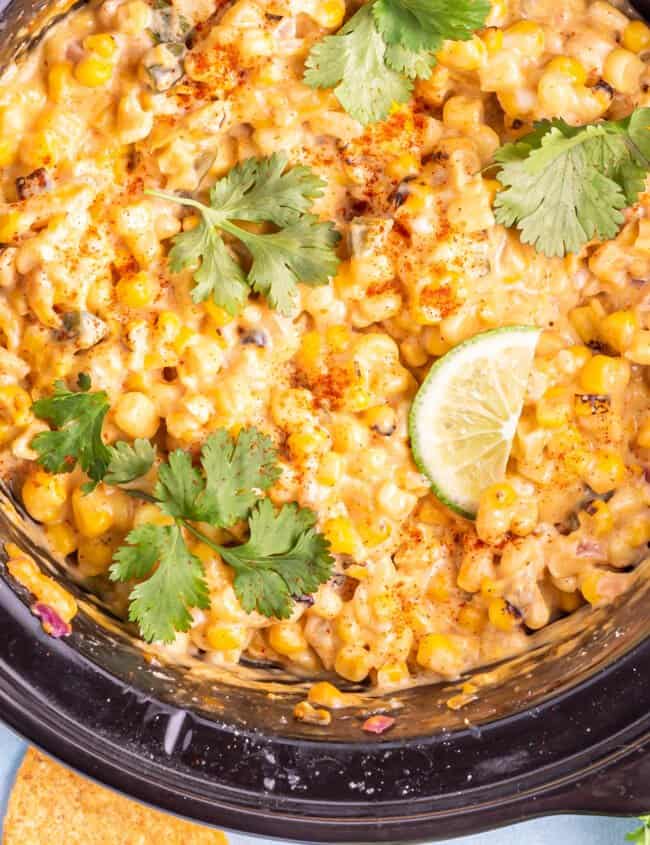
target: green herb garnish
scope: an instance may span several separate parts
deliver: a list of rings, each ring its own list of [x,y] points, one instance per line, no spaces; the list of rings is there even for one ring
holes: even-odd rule
[[[640,821],[642,822],[642,826],[636,830],[626,835],[626,840],[635,843],[638,845],[650,845],[650,815],[640,816]]]
[[[336,35],[327,36],[313,47],[306,61],[305,82],[312,87],[333,89],[343,108],[363,125],[386,118],[393,104],[405,102],[411,97],[414,78],[429,78],[436,53],[447,39],[468,40],[475,29],[483,25],[491,7],[487,0],[374,0],[363,6],[353,15]]]
[[[537,123],[533,132],[514,143],[508,143],[496,152],[495,161],[500,167],[497,178],[505,188],[497,193],[494,206],[496,221],[508,227],[515,226],[520,230],[522,242],[532,245],[547,256],[560,256],[577,251],[592,238],[608,239],[615,236],[624,220],[622,209],[633,204],[644,189],[646,173],[650,166],[650,108],[636,109],[629,118],[619,121],[604,121],[581,127],[568,126],[562,119]]]
[[[288,169],[285,155],[275,154],[266,159],[251,158],[236,166],[210,189],[210,204],[157,191],[146,193],[196,209],[200,215],[199,225],[175,236],[169,255],[170,268],[174,272],[199,265],[194,274],[193,301],[198,302],[211,298],[215,304],[233,315],[240,310],[251,290],[263,294],[270,305],[284,313],[290,313],[294,303],[297,283],[324,284],[335,274],[339,262],[334,248],[340,237],[332,223],[320,221],[308,211],[316,198],[321,196],[325,183],[307,167],[299,166]],[[217,230],[229,234],[245,247],[251,262],[247,273]],[[236,224],[235,220],[272,223],[278,230],[265,234],[253,233]]]

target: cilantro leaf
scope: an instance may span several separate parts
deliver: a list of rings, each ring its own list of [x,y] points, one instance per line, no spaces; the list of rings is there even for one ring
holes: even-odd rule
[[[211,435],[202,448],[201,461],[206,477],[206,497],[212,508],[212,524],[227,528],[246,518],[259,496],[259,492],[268,489],[281,473],[276,463],[276,452],[270,439],[253,428],[247,428],[240,431],[236,441],[224,430],[220,430]]]
[[[195,285],[192,291],[192,300],[197,303],[209,299],[232,315],[237,314],[245,302],[249,292],[244,271],[233,257],[210,221],[203,214],[199,223],[195,228],[176,234],[172,240],[173,246],[169,253],[169,265],[172,272],[177,273],[200,262],[200,266],[194,272]]]
[[[150,576],[131,591],[129,615],[130,620],[138,623],[143,637],[148,642],[158,641],[169,643],[174,641],[176,631],[187,631],[192,624],[191,608],[205,609],[209,608],[209,592],[202,563],[187,547],[179,525],[162,526],[147,525],[134,529],[126,538],[128,545],[117,550],[110,572],[112,580],[130,580]],[[151,573],[156,562],[158,567]]]
[[[622,209],[636,200],[645,183],[645,175],[650,166],[650,139],[650,109],[640,109],[624,121],[612,122],[605,121],[582,127],[572,127],[559,120],[541,122],[530,135],[515,143],[505,145],[495,155],[495,162],[501,166],[498,178],[504,188],[495,199],[496,222],[519,228],[522,242],[534,244],[537,250],[549,256],[562,256],[568,252],[576,252],[593,237],[604,239],[614,237],[623,221]]]
[[[432,67],[435,63],[435,56],[430,51],[425,51],[415,52],[399,44],[392,44],[387,46],[385,57],[386,64],[394,70],[406,76],[410,79],[420,78],[421,79],[428,79],[431,75],[431,71]]]
[[[204,501],[205,482],[200,473],[193,465],[191,454],[179,449],[170,454],[167,463],[160,466],[154,494],[162,511],[175,519],[186,519],[196,521],[211,521],[213,510],[210,505]]]
[[[132,446],[124,441],[119,441],[109,448],[110,454],[110,460],[104,480],[106,483],[115,485],[128,483],[144,475],[152,468],[157,452],[148,439],[137,438]]]
[[[194,208],[201,217],[197,226],[174,237],[169,256],[170,270],[176,272],[199,265],[194,274],[193,301],[200,302],[211,297],[216,304],[233,315],[240,310],[251,288],[266,295],[270,305],[287,311],[293,302],[296,283],[324,284],[336,271],[338,260],[334,248],[340,237],[331,223],[320,222],[308,212],[314,200],[321,195],[325,183],[308,168],[300,165],[286,170],[287,158],[277,153],[268,159],[250,158],[239,164],[213,186],[210,192],[210,206],[196,200],[155,191],[146,191],[152,195]],[[235,237],[251,252],[252,268],[247,274],[217,232],[217,227]],[[257,236],[234,224],[231,220],[266,221],[278,227],[279,231]]]
[[[627,834],[625,839],[638,845],[650,845],[650,815],[640,816],[640,821],[642,822],[642,826],[636,830]]]
[[[295,503],[285,505],[277,512],[269,500],[264,498],[253,510],[249,519],[250,539],[238,547],[220,547],[222,558],[235,570],[234,588],[242,607],[248,612],[255,610],[268,617],[285,618],[290,617],[293,598],[313,592],[331,576],[333,560],[329,552],[329,543],[315,528],[316,516],[311,510],[299,508]]]
[[[57,430],[39,433],[31,440],[31,446],[38,454],[38,462],[50,472],[61,473],[72,471],[78,462],[92,480],[91,489],[104,477],[111,458],[111,452],[102,440],[102,425],[109,408],[109,400],[105,391],[89,392],[90,378],[80,376],[78,382],[81,392],[70,392],[63,381],[55,381],[53,396],[35,401],[31,408],[35,416],[55,426]]]
[[[274,234],[255,234],[228,223],[226,230],[238,236],[248,249],[253,259],[248,278],[253,290],[264,295],[271,306],[285,314],[290,313],[295,301],[297,282],[313,285],[325,284],[336,272],[338,261],[334,248],[339,239],[339,235],[330,223],[320,222],[316,216],[305,214],[297,220]]]
[[[423,50],[437,51],[445,40],[469,40],[474,30],[483,26],[490,10],[490,3],[486,0],[377,0],[371,7],[379,31],[387,44],[399,44],[415,52]]]
[[[360,8],[347,22],[338,34],[327,36],[313,47],[307,59],[304,80],[307,85],[317,88],[331,88],[344,109],[354,118],[363,124],[375,122],[386,118],[394,101],[399,103],[408,101],[412,91],[412,81],[406,76],[386,63],[386,43],[377,29],[373,15],[373,3],[368,3]],[[393,57],[396,64],[401,60],[397,57]]]
[[[325,182],[305,166],[297,166],[287,169],[288,160],[284,154],[275,153],[268,158],[250,158],[237,165],[213,186],[210,193],[210,203],[226,220],[267,221],[283,227],[295,222],[311,208],[314,200],[322,195]]]

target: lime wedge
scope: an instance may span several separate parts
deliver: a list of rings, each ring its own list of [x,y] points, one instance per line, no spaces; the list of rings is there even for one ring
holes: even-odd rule
[[[481,492],[488,486],[503,479],[524,400],[528,380],[540,331],[535,327],[509,326],[481,333],[456,346],[434,363],[415,397],[410,413],[409,426],[412,451],[418,467],[430,480],[435,495],[451,509],[468,518],[475,518]]]

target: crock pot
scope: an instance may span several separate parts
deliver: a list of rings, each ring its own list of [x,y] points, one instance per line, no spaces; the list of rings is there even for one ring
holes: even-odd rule
[[[97,601],[66,580],[64,571],[40,549],[37,536],[9,490],[0,490],[0,540],[16,542],[77,595],[81,608],[70,637],[56,640],[46,634],[29,608],[30,597],[0,563],[0,717],[24,737],[79,771],[134,798],[202,822],[256,834],[313,842],[387,842],[449,838],[550,813],[581,812],[636,815],[650,810],[650,564],[641,567],[634,588],[611,608],[581,611],[534,636],[530,652],[477,675],[478,696],[458,710],[447,706],[458,685],[423,686],[377,698],[360,689],[357,706],[336,712],[328,728],[296,723],[291,709],[305,695],[305,684],[278,669],[250,666],[232,673],[160,659],[149,651]],[[72,8],[27,0],[11,0],[0,12],[0,65],[27,49],[57,16]],[[391,711],[396,725],[382,736],[369,736],[360,727],[370,713]]]

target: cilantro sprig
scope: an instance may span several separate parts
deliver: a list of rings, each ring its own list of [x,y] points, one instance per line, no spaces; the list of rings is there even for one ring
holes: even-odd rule
[[[475,29],[482,27],[490,10],[489,0],[372,0],[360,8],[335,35],[327,36],[313,47],[307,59],[304,80],[309,86],[317,88],[333,88],[339,102],[350,115],[364,125],[386,118],[393,104],[405,102],[410,98],[415,78],[428,79],[435,61],[435,53],[447,39],[468,40]]]
[[[31,441],[31,447],[38,455],[37,461],[48,471],[54,473],[70,473],[78,463],[91,479],[83,488],[85,492],[91,491],[100,481],[105,480],[109,483],[125,483],[145,474],[152,467],[156,452],[148,441],[136,440],[133,446],[121,441],[112,446],[107,446],[102,439],[103,422],[110,408],[109,398],[104,391],[91,392],[91,379],[85,372],[78,376],[77,385],[80,391],[70,391],[62,380],[55,382],[52,396],[40,399],[33,403],[32,410],[35,416],[55,426],[56,430],[38,433]]]
[[[340,238],[332,223],[319,221],[317,217],[309,212],[314,200],[322,195],[325,183],[307,167],[297,166],[287,169],[287,158],[280,153],[265,159],[251,157],[235,167],[210,189],[209,206],[197,200],[151,190],[146,193],[196,209],[200,218],[197,226],[174,236],[168,262],[173,273],[194,267],[193,301],[199,302],[209,299],[232,315],[240,310],[251,290],[263,294],[270,306],[288,314],[293,306],[298,281],[313,285],[326,284],[335,273],[339,262],[334,249]],[[250,266],[246,272],[237,255],[224,240],[221,233],[226,233],[236,239],[248,255]],[[233,221],[272,223],[277,231],[261,234],[249,231]]]
[[[646,174],[650,166],[650,108],[642,108],[634,111],[628,118],[618,121],[603,121],[580,127],[573,127],[561,120],[545,121],[536,124],[534,131],[517,142],[506,144],[497,151],[494,158],[499,168],[497,178],[504,187],[497,194],[494,205],[496,221],[508,227],[516,226],[520,230],[522,242],[534,245],[537,250],[551,257],[576,252],[592,238],[608,239],[615,236],[624,220],[622,209],[633,204],[644,187]]]
[[[138,623],[144,639],[171,642],[175,631],[188,631],[192,621],[191,609],[209,607],[208,589],[203,564],[188,548],[183,529],[216,551],[235,571],[234,590],[245,612],[256,610],[269,617],[286,618],[290,616],[294,598],[314,591],[330,577],[333,563],[327,540],[315,530],[316,515],[310,510],[288,503],[276,511],[269,499],[260,497],[279,475],[275,452],[268,438],[253,428],[241,430],[236,442],[223,429],[210,436],[201,450],[201,469],[196,468],[187,452],[177,449],[159,469],[159,477],[153,496],[143,496],[175,521],[170,525],[147,524],[136,528],[127,535],[125,544],[116,551],[109,576],[116,581],[142,581],[131,591],[130,620]],[[226,546],[215,542],[195,523],[206,523],[215,527],[229,528],[244,519],[248,520],[249,540],[237,546]]]
[[[626,835],[626,840],[635,843],[638,845],[650,845],[650,815],[640,816],[640,821],[642,822],[642,826],[636,830]]]

